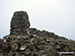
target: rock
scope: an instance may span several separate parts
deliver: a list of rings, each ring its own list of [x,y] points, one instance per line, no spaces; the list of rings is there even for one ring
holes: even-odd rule
[[[25,50],[27,46],[23,45],[25,46],[21,46],[20,49],[21,51]]]
[[[4,39],[4,42],[6,42],[6,39]]]

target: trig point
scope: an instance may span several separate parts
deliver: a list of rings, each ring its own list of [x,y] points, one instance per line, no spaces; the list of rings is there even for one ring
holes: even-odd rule
[[[12,18],[11,23],[10,35],[16,35],[27,34],[27,31],[30,25],[29,19],[28,15],[26,11],[18,11],[14,13]]]

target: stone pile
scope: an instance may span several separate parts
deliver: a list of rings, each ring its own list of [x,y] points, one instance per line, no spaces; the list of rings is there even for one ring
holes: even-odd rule
[[[2,44],[0,47],[3,47],[0,49],[2,53],[0,53],[0,56],[2,55],[3,56],[3,55],[10,56],[14,56],[12,55],[17,56],[55,56],[56,52],[56,49],[54,48],[55,44],[54,43],[54,39],[50,38],[46,38],[44,37],[42,38],[35,35],[31,35],[30,37],[28,36],[24,36],[25,38],[18,38],[14,40],[10,39],[10,38],[9,36],[6,40],[6,42],[3,41],[5,40],[1,41],[3,43],[8,43],[5,45]],[[6,48],[3,48],[4,45]],[[21,37],[21,36],[20,35],[20,37]],[[9,41],[8,40],[9,38]],[[8,44],[9,43],[9,46]],[[10,49],[9,50],[9,48],[10,48]],[[3,50],[4,50],[4,51],[3,52]],[[5,52],[5,50],[6,50],[6,51]],[[23,36],[22,36],[22,37],[23,37]]]
[[[53,33],[54,32],[49,32],[45,30],[40,31],[40,30],[35,29],[37,28],[29,28],[29,30],[30,34],[34,34],[40,37],[48,37],[58,39],[68,40],[67,39],[66,37],[59,36]]]
[[[61,37],[51,32],[50,32],[43,30],[42,31],[38,30],[35,28],[30,28],[30,24],[29,19],[27,12],[23,11],[18,11],[16,12],[15,12],[13,16],[11,21],[11,25],[10,34],[8,35],[3,37],[3,39],[0,39],[0,56],[60,56],[60,55],[56,53],[58,52],[65,52],[63,51],[68,52],[72,52],[70,51],[75,52],[75,41],[71,40],[66,39],[68,38],[62,37]],[[75,56],[75,54],[73,55],[72,56]],[[68,55],[70,56],[72,55]]]

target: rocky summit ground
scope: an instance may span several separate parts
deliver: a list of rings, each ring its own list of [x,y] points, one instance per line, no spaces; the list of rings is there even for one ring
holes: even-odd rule
[[[28,15],[26,11],[16,11],[13,15],[11,22],[10,30],[10,34],[3,37],[3,39],[0,39],[0,56],[60,56],[60,54],[57,53],[60,52],[74,52],[74,54],[71,54],[67,55],[69,54],[65,55],[61,55],[63,56],[75,56],[75,41],[73,40],[68,40],[67,38],[60,36],[59,36],[52,32],[50,32],[43,30],[41,31],[35,28],[30,28],[29,16]]]

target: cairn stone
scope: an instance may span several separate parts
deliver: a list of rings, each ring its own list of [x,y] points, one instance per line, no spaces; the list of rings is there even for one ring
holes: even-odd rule
[[[60,53],[61,52],[73,52],[74,54],[72,55],[67,55],[69,54],[65,55],[61,55],[62,56],[75,56],[75,46],[75,41],[71,40],[68,40],[67,38],[59,36],[52,32],[50,32],[43,30],[41,31],[35,28],[29,28],[30,26],[29,18],[27,12],[22,11],[18,11],[14,13],[11,21],[11,29],[9,30],[11,30],[9,35],[4,36],[3,39],[0,39],[0,56],[60,56]]]
[[[14,13],[12,18],[11,23],[10,35],[15,35],[24,34],[22,35],[27,34],[28,29],[30,25],[29,19],[28,15],[26,11],[18,11]]]

